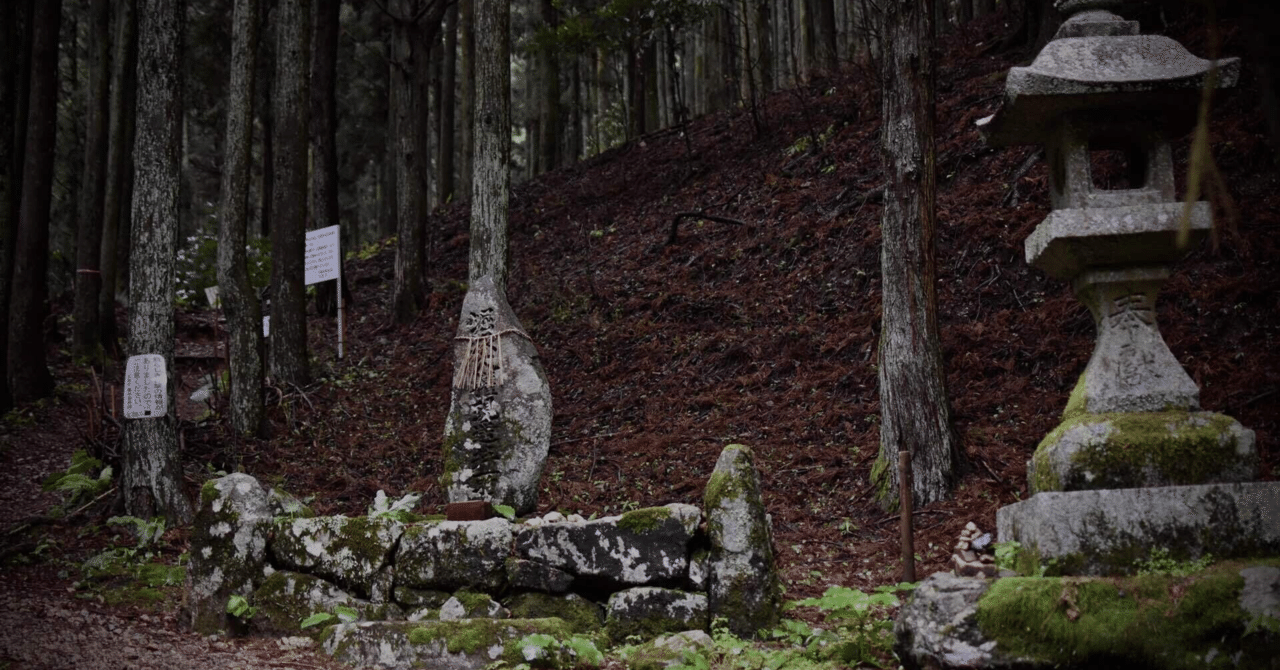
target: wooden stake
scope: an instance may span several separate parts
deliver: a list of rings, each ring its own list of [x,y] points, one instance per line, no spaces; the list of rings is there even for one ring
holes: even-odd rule
[[[915,574],[913,538],[912,503],[912,484],[911,452],[903,450],[899,452],[899,490],[901,519],[900,523],[903,564],[903,581],[915,582]]]

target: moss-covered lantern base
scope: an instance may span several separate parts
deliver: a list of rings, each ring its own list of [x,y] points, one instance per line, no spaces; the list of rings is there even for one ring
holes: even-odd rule
[[[1031,492],[1112,489],[1252,481],[1258,474],[1258,462],[1254,433],[1230,417],[1210,412],[1168,411],[1120,413],[1074,413],[1044,438],[1027,467]]]

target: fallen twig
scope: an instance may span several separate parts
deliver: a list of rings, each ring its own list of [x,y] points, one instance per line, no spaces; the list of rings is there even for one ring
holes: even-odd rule
[[[748,225],[742,221],[736,219],[708,214],[704,211],[689,211],[676,213],[673,218],[670,232],[667,243],[668,246],[676,242],[678,235],[678,225],[681,220],[687,218],[699,218],[721,223],[731,224],[741,226]]]

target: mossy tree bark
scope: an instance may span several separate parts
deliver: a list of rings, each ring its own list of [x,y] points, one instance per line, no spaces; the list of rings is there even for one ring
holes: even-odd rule
[[[53,380],[46,363],[43,322],[48,310],[46,278],[57,117],[58,77],[57,66],[61,0],[36,2],[31,18],[32,46],[30,65],[30,84],[21,196],[8,317],[7,372],[10,392],[15,403],[47,396],[53,389]]]
[[[276,64],[273,96],[274,174],[271,202],[271,228],[273,261],[271,285],[270,372],[275,382],[303,386],[310,382],[305,306],[304,260],[307,207],[309,81],[310,45],[310,0],[280,0],[276,10]]]
[[[113,355],[117,350],[116,308],[117,273],[117,251],[121,235],[121,223],[129,219],[127,213],[129,206],[128,187],[131,177],[132,132],[136,82],[136,0],[117,0],[114,49],[110,87],[107,176],[104,199],[104,212],[99,265],[102,280],[98,307],[101,344]]]
[[[899,449],[912,452],[914,504],[924,505],[948,496],[958,462],[958,449],[952,429],[936,320],[935,214],[936,174],[933,26],[933,0],[895,0],[885,5],[885,49],[881,73],[882,99],[882,154],[888,180],[882,222],[882,329],[879,350],[879,376],[881,419],[880,453],[872,472],[878,501],[885,509],[895,509],[899,501],[897,466]]]
[[[486,36],[485,56],[475,62],[476,94],[473,132],[475,145],[470,234],[469,281],[473,283],[487,275],[492,276],[496,287],[506,290],[508,238],[507,233],[510,177],[508,167],[511,148],[510,70],[508,29],[510,18],[510,7],[502,0],[475,0],[475,34]]]
[[[538,174],[556,169],[560,162],[560,100],[561,94],[559,58],[549,45],[538,50],[537,61],[541,82],[540,110],[541,120],[538,141]],[[539,16],[545,27],[552,30],[559,24],[558,12],[552,0],[539,0],[538,4]]]
[[[258,0],[236,0],[233,12],[231,65],[226,125],[225,154],[222,176],[217,265],[220,300],[229,333],[230,416],[233,429],[241,435],[259,434],[263,427],[264,413],[262,386],[264,373],[260,347],[262,323],[261,308],[248,276],[245,243],[247,234],[251,161],[253,106],[258,36]]]
[[[141,0],[139,7],[139,51],[138,132],[136,140],[137,183],[132,204],[133,211],[128,354],[160,354],[165,358],[169,410],[164,417],[126,420],[124,427],[124,450],[120,489],[127,513],[144,519],[162,515],[171,522],[188,523],[194,512],[184,491],[178,449],[173,358],[175,332],[174,327],[175,252],[179,214],[179,199],[182,104],[181,66],[184,4],[170,0]]]
[[[91,0],[89,7],[88,52],[87,56],[88,74],[84,87],[85,113],[85,141],[81,182],[82,190],[78,209],[76,266],[72,340],[74,353],[100,361],[99,293],[103,287],[99,264],[103,221],[108,138],[109,28],[109,0]]]

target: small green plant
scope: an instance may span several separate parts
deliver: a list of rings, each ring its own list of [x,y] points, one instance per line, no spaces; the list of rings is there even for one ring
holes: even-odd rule
[[[416,517],[412,511],[422,497],[420,494],[410,492],[393,502],[389,500],[384,491],[380,489],[376,494],[373,504],[369,507],[367,515],[371,518],[383,517],[403,522],[413,522]]]
[[[499,504],[496,504],[492,506],[496,512],[505,518],[511,521],[514,521],[516,517],[515,510],[512,506]]]
[[[603,655],[590,638],[582,635],[574,635],[566,639],[559,639],[551,635],[540,633],[535,633],[524,636],[516,646],[525,662],[514,666],[513,670],[528,670],[533,667],[599,667],[604,661]]]
[[[256,607],[251,606],[245,597],[238,595],[231,595],[226,606],[226,612],[239,619],[244,620],[250,620],[256,613]]]
[[[315,613],[303,619],[300,623],[299,628],[303,630],[308,628],[326,623],[335,619],[335,615],[327,612]]]
[[[1148,558],[1135,560],[1134,564],[1139,575],[1170,575],[1176,577],[1185,577],[1197,572],[1203,571],[1211,565],[1213,561],[1212,555],[1207,553],[1199,558],[1191,561],[1179,561],[1171,556],[1167,548],[1161,547],[1155,547]]]
[[[75,506],[96,498],[110,489],[113,474],[111,466],[104,467],[101,461],[91,456],[85,450],[79,450],[73,453],[71,463],[67,470],[53,473],[46,477],[42,483],[43,490],[62,493],[65,497],[65,503],[60,509]]]

